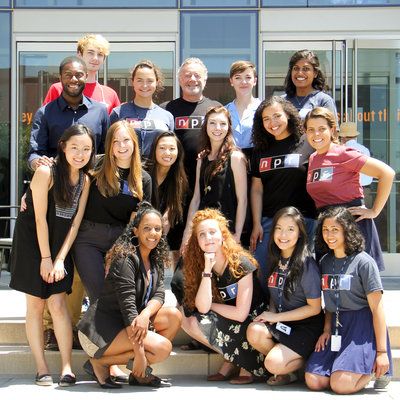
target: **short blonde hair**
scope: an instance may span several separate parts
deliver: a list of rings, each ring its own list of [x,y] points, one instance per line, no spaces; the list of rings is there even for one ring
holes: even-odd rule
[[[97,48],[106,56],[108,56],[110,52],[110,45],[109,43],[102,35],[98,34],[87,34],[78,40],[77,45],[77,53],[79,54],[83,54],[84,50],[90,45],[91,45]]]
[[[252,62],[243,60],[239,60],[232,63],[232,64],[230,68],[230,78],[231,78],[236,74],[244,72],[244,71],[249,68],[253,71],[254,77],[257,77],[256,68],[254,64]]]

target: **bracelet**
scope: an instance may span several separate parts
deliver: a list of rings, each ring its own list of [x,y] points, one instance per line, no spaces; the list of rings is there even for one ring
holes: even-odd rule
[[[207,273],[209,272],[202,272],[202,277],[207,277],[211,278],[212,277],[212,273],[211,272]]]
[[[47,256],[49,257],[42,257],[42,260],[45,259],[51,258],[51,256]]]
[[[387,350],[376,350],[377,353],[387,353]]]

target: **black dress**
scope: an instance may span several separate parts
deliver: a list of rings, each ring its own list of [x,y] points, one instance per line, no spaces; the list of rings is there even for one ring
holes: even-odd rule
[[[234,233],[237,205],[237,201],[235,184],[233,172],[231,166],[231,155],[226,161],[221,171],[211,177],[211,172],[214,170],[213,165],[215,161],[210,161],[207,157],[203,158],[201,162],[199,183],[200,185],[200,199],[199,210],[207,208],[215,208],[221,211],[225,218],[229,220],[229,228]]]
[[[48,299],[51,295],[64,292],[70,293],[73,279],[73,263],[69,253],[65,259],[64,266],[66,273],[64,279],[50,284],[44,281],[40,274],[41,255],[37,236],[35,214],[31,189],[29,188],[26,194],[26,211],[20,213],[17,219],[13,239],[13,245],[10,257],[11,280],[10,285],[11,288],[43,299]],[[73,188],[73,202],[71,207],[64,208],[55,204],[53,192],[54,184],[48,192],[48,205],[46,218],[48,225],[50,251],[53,262],[65,240],[77,211],[80,197],[84,182],[84,173],[80,172],[79,183]]]

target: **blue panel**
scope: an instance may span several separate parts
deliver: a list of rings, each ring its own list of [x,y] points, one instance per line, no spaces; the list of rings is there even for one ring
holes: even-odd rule
[[[280,0],[261,0],[261,6],[264,7],[339,7],[348,6],[360,7],[367,6],[387,6],[400,5],[400,0],[286,0],[284,3]]]
[[[11,6],[11,0],[0,0],[0,7],[3,8],[10,8]]]
[[[181,9],[188,8],[258,8],[258,0],[181,0]]]
[[[178,8],[177,0],[112,0],[114,1],[106,0],[14,0],[15,8],[114,8],[168,8]]]

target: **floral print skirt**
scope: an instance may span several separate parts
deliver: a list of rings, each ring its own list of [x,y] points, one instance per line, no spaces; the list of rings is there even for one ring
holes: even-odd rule
[[[253,320],[259,314],[265,309],[265,305],[259,305],[248,317],[245,321],[241,322],[235,321],[224,317],[212,311],[205,314],[195,313],[194,314],[198,321],[199,328],[216,351],[222,354],[225,360],[230,362],[246,370],[256,376],[263,377],[269,375],[264,366],[264,355],[260,353],[251,346],[247,340],[246,335],[247,327]]]

